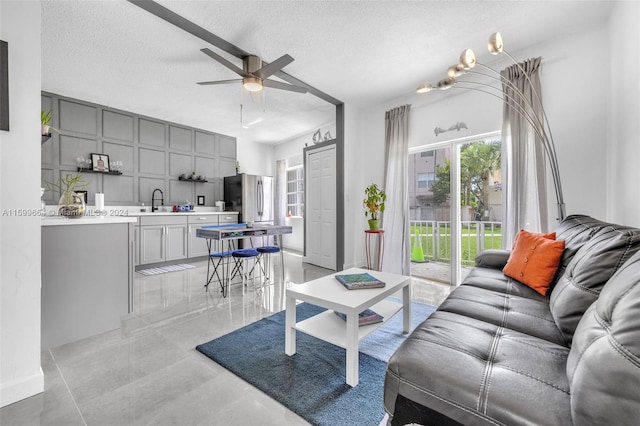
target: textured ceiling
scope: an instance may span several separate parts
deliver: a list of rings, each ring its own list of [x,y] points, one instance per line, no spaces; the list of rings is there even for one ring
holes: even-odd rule
[[[296,60],[284,68],[285,72],[346,103],[364,107],[390,101],[412,93],[420,82],[441,80],[446,68],[456,62],[460,52],[468,46],[484,56],[487,37],[493,32],[500,31],[509,50],[515,52],[530,45],[549,42],[607,21],[613,3],[605,1],[206,1],[159,1],[159,3],[242,49],[256,54],[269,62],[288,52]],[[264,92],[264,103],[253,103],[239,85],[197,86],[197,81],[237,78],[235,74],[199,51],[207,46],[241,66],[241,61],[125,1],[64,1],[44,0],[42,4],[42,86],[43,90],[238,137],[240,142],[248,140],[264,143],[277,143],[316,129],[334,120],[334,107],[310,94],[291,93],[267,88]],[[243,127],[240,122],[240,103],[245,103]]]

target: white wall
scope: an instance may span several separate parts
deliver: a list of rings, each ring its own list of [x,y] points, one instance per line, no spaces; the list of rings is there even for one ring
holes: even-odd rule
[[[303,163],[303,149],[307,146],[313,146],[313,134],[319,129],[320,131],[323,138],[326,132],[330,132],[332,138],[336,138],[335,121],[322,126],[318,129],[309,132],[276,145],[274,148],[274,157],[275,161],[282,160],[287,160],[287,167],[292,167],[304,164]]]
[[[607,89],[611,89],[611,101],[609,135],[609,155],[608,160],[609,170],[607,219],[614,222],[640,227],[640,198],[638,188],[640,181],[640,144],[638,140],[640,136],[640,79],[637,74],[640,69],[640,28],[637,21],[640,16],[640,2],[617,2],[610,19],[611,35],[608,47],[611,53],[609,74]]]
[[[40,258],[40,218],[35,216],[16,216],[14,210],[35,211],[40,208],[40,127],[39,123],[41,79],[40,71],[41,29],[41,15],[40,2],[0,1],[0,39],[8,42],[9,58],[10,131],[0,131],[0,258],[0,406],[4,406],[43,391],[44,379],[40,364],[41,297]]]
[[[240,172],[250,174],[268,176],[275,176],[275,161],[273,155],[273,146],[247,141],[239,137],[237,140],[237,159],[240,163]]]

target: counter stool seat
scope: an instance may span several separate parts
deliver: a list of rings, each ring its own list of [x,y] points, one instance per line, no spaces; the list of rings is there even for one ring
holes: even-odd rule
[[[260,254],[260,264],[264,276],[267,281],[271,282],[271,255],[278,253],[282,250],[277,246],[263,246],[256,249]],[[284,281],[284,266],[282,263],[281,267],[282,271],[282,278]],[[265,261],[262,263],[262,258],[266,255]]]
[[[242,279],[243,292],[247,282],[248,276],[251,272],[252,276],[252,281],[255,288],[255,270],[256,265],[259,261],[259,253],[256,249],[252,248],[246,248],[244,249],[234,250],[231,255],[235,259],[236,263],[234,271],[238,271],[241,275]],[[254,263],[253,267],[249,271],[248,264],[249,259],[254,259]]]

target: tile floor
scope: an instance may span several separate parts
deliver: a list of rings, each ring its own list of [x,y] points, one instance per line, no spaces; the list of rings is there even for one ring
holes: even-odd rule
[[[261,295],[250,289],[243,295],[241,285],[232,286],[229,297],[223,298],[217,286],[205,293],[203,286],[206,274],[206,261],[196,263],[197,268],[151,276],[134,275],[134,314],[122,320],[122,328],[42,352],[42,367],[45,377],[45,392],[0,409],[0,425],[25,425],[307,425],[304,420],[280,404],[197,352],[194,347],[285,308],[283,284],[269,286]],[[326,275],[332,271],[302,263],[299,256],[286,253],[285,258],[285,281],[304,282]],[[450,286],[414,279],[412,300],[437,305],[449,294]],[[280,281],[278,272],[274,270],[276,281]]]

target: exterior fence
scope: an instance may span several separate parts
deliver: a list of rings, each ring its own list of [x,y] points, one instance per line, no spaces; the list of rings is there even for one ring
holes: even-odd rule
[[[449,263],[451,259],[451,221],[410,221],[410,227],[412,252],[411,257],[412,262],[436,261]],[[462,221],[461,228],[462,265],[473,267],[476,254],[485,249],[500,249],[502,244],[501,222],[479,221]]]

